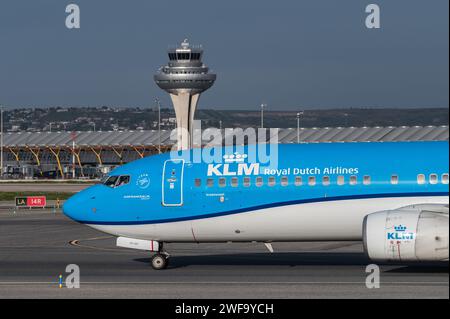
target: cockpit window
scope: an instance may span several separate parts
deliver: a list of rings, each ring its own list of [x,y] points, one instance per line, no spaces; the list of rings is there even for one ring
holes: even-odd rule
[[[105,178],[103,183],[105,186],[112,187],[112,188],[119,187],[123,185],[128,184],[130,181],[130,176],[128,175],[123,175],[119,176],[110,176],[107,178]]]
[[[118,187],[128,184],[130,180],[130,176],[128,175],[123,175],[121,176],[120,176],[116,184],[116,187]]]
[[[107,178],[103,184],[106,186],[110,187],[114,187],[116,183],[119,176],[109,176],[111,177]]]
[[[109,175],[105,175],[101,178],[100,182],[101,184],[105,184],[105,182],[111,177]]]

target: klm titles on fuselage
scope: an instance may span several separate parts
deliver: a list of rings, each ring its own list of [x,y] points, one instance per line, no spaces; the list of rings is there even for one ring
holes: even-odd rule
[[[208,167],[207,176],[230,176],[251,175],[258,175],[260,167],[259,163],[240,163],[238,164],[209,164]]]
[[[300,167],[279,168],[261,167],[259,163],[234,163],[232,164],[227,163],[223,164],[208,164],[207,176],[237,176],[260,175],[282,176],[287,175],[318,175],[355,174],[359,174],[359,168],[333,167],[328,167],[322,168],[316,167],[298,168]]]

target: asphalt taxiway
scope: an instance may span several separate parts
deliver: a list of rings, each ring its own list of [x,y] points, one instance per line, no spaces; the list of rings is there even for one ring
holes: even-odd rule
[[[316,243],[273,243],[275,253],[269,253],[263,245],[255,243],[235,244],[167,244],[166,248],[172,254],[169,269],[155,272],[149,265],[149,252],[116,248],[112,237],[71,221],[59,212],[37,210],[13,212],[3,209],[0,213],[0,298],[306,298],[449,298],[449,280],[448,265],[381,265],[380,288],[368,289],[365,284],[367,274],[364,269],[371,262],[365,258],[360,242]],[[65,269],[68,264],[76,264],[80,267],[81,285],[79,289],[58,288],[58,275],[66,276]]]

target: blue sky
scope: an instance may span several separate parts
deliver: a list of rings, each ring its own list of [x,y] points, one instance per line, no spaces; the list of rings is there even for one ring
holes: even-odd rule
[[[156,70],[167,61],[166,48],[189,37],[191,43],[202,44],[205,49],[204,61],[218,76],[215,85],[201,96],[200,103],[201,108],[242,109],[256,109],[261,102],[268,103],[270,110],[290,110],[303,108],[367,107],[448,107],[449,50],[448,37],[448,0],[397,0],[393,1],[357,0],[308,0],[300,1],[232,0],[222,1],[200,0],[185,1],[135,0],[74,0],[70,1],[54,0],[0,0],[0,103],[11,107],[34,106],[152,106],[154,97],[160,97],[164,105],[170,105],[169,97],[155,85],[152,77]],[[65,6],[72,2],[79,5],[81,10],[81,30],[68,30],[65,26]],[[381,8],[381,30],[370,30],[365,27],[365,6],[376,2]]]

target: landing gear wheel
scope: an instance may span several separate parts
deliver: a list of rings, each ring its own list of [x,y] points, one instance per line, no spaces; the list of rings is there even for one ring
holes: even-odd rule
[[[151,265],[153,269],[158,270],[164,269],[167,268],[168,264],[168,259],[167,255],[161,254],[158,253],[158,254],[153,255],[151,259]]]

